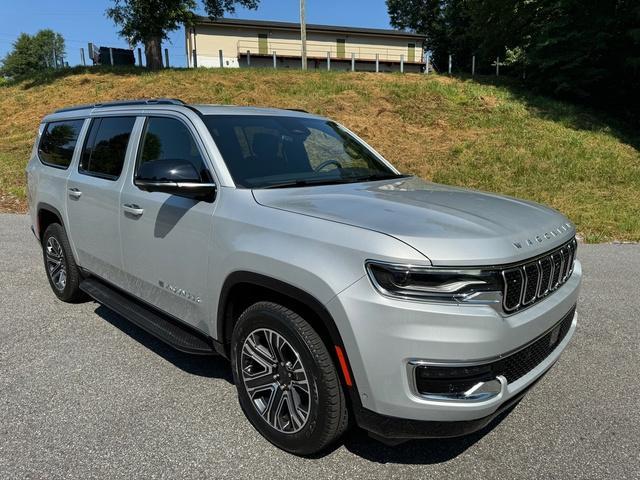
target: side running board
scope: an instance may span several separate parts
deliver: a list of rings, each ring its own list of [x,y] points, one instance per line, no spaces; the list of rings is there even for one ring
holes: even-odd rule
[[[178,350],[191,354],[212,355],[216,353],[212,342],[207,336],[188,326],[166,315],[151,308],[110,286],[94,278],[88,278],[81,282],[80,288],[95,300],[124,317],[142,329]]]

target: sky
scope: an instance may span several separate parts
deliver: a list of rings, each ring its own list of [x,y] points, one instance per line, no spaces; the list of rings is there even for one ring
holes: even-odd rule
[[[11,50],[12,44],[20,33],[34,34],[41,29],[49,28],[64,35],[67,54],[65,59],[71,65],[80,64],[80,48],[84,48],[86,54],[88,42],[92,42],[97,46],[105,46],[127,48],[127,42],[116,34],[118,30],[111,20],[105,17],[104,11],[112,4],[112,0],[68,0],[56,1],[34,0],[0,0],[0,59]],[[338,25],[377,28],[390,28],[385,0],[306,0],[307,22]],[[232,17],[251,19],[289,21],[299,21],[299,0],[261,0],[259,10],[253,11],[238,9]],[[186,60],[183,28],[170,34],[170,41],[162,45],[169,49],[171,66],[185,66]]]

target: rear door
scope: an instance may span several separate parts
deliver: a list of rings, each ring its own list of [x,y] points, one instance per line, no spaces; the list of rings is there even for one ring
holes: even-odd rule
[[[129,142],[136,122],[136,116],[106,116],[92,118],[82,150],[78,166],[70,173],[67,183],[67,197],[68,225],[74,244],[80,266],[117,285],[121,285],[123,280],[119,232],[120,194],[124,180],[123,170],[128,157],[133,155],[133,142]]]
[[[123,256],[128,279],[127,290],[144,301],[204,331],[209,329],[207,320],[211,296],[207,290],[207,279],[209,252],[213,242],[213,216],[215,204],[169,193],[143,191],[135,185],[134,180],[137,170],[141,164],[157,160],[168,161],[172,159],[186,160],[192,163],[205,183],[210,183],[214,177],[204,158],[204,147],[191,123],[181,115],[160,114],[147,117],[141,135],[136,161],[123,186],[119,216]]]

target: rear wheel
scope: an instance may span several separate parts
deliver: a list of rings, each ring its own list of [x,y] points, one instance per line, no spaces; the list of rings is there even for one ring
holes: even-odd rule
[[[43,257],[48,280],[53,291],[58,298],[63,301],[72,303],[80,301],[86,298],[84,294],[79,287],[81,277],[77,266],[73,257],[67,237],[63,227],[60,224],[54,223],[47,227],[42,238]]]
[[[345,398],[339,380],[338,374],[327,349],[316,331],[300,316],[287,308],[272,302],[258,302],[243,312],[235,326],[232,339],[232,356],[233,372],[241,406],[254,427],[273,444],[287,451],[301,455],[313,454],[321,450],[337,439],[346,430],[348,417]]]

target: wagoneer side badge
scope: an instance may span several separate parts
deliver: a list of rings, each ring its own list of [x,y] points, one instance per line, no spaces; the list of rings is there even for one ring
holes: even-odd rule
[[[532,246],[537,243],[542,243],[553,238],[563,235],[567,232],[571,231],[571,224],[566,223],[548,232],[545,232],[536,236],[532,238],[528,238],[521,242],[513,242],[514,248],[521,249],[524,245],[528,246]]]
[[[162,280],[159,280],[158,283],[160,287],[167,290],[176,295],[184,298],[192,302],[196,303],[200,303],[202,298],[189,292],[183,289],[179,288],[167,283]]]

